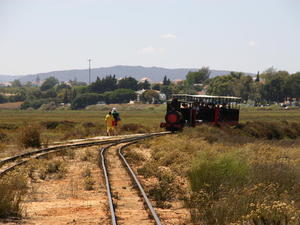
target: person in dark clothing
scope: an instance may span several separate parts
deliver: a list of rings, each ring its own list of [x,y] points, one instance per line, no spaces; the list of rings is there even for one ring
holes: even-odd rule
[[[115,131],[118,135],[118,130],[120,129],[118,129],[120,126],[120,122],[121,120],[119,112],[117,112],[116,108],[113,108],[111,114],[112,112],[112,115],[114,119],[113,125],[114,124]]]

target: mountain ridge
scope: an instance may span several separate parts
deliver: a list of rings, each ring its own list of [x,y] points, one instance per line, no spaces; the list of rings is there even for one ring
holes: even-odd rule
[[[176,68],[174,69],[152,66],[153,67],[135,66],[115,65],[117,66],[108,67],[92,68],[91,71],[91,80],[92,82],[96,80],[97,76],[100,78],[104,77],[108,75],[116,75],[117,78],[121,78],[127,76],[131,76],[138,80],[147,77],[153,82],[157,82],[162,81],[164,76],[167,76],[170,80],[184,79],[186,75],[189,71],[195,71],[200,68]],[[52,76],[56,77],[60,81],[67,81],[76,79],[77,81],[88,82],[89,80],[88,69],[72,69],[70,70],[61,70],[41,73],[22,75],[0,75],[0,82],[9,82],[18,79],[23,83],[30,81],[31,82],[35,81],[38,76],[40,80],[44,80],[49,77]],[[210,77],[225,75],[230,73],[232,71],[224,70],[210,70],[211,74]],[[245,73],[252,76],[255,74],[249,73]]]

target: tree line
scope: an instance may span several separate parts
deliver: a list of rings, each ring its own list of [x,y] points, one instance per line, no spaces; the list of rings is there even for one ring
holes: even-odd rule
[[[95,104],[99,102],[109,103],[126,103],[137,98],[136,91],[146,89],[141,95],[139,99],[143,102],[159,102],[159,92],[165,94],[168,100],[174,94],[182,93],[187,94],[195,94],[204,93],[212,95],[229,96],[236,96],[241,97],[244,102],[251,100],[258,104],[282,102],[287,98],[300,98],[300,72],[290,74],[286,71],[278,71],[272,68],[269,69],[260,74],[258,73],[255,77],[239,72],[231,72],[225,76],[210,77],[210,71],[208,67],[204,67],[196,71],[190,71],[186,76],[185,80],[175,82],[164,76],[162,82],[150,84],[147,80],[140,82],[134,78],[129,76],[118,80],[113,74],[102,78],[97,77],[96,81],[88,85],[88,84],[76,81],[60,82],[55,77],[50,77],[43,82],[41,86],[37,87],[28,82],[23,86],[19,80],[13,81],[11,87],[4,87],[0,88],[0,103],[9,102],[19,102],[23,100],[22,109],[32,108],[37,109],[43,106],[47,108],[47,104],[51,102],[50,106],[61,104],[70,104],[72,109],[79,109],[84,108],[88,105]]]

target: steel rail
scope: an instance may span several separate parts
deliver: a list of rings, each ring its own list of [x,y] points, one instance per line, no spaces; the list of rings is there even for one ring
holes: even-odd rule
[[[123,161],[127,167],[128,170],[131,176],[134,180],[138,188],[144,199],[144,200],[148,207],[156,223],[156,225],[162,225],[162,224],[156,212],[153,207],[151,202],[148,198],[142,186],[134,172],[125,158],[122,152],[123,149],[132,144],[136,143],[137,142],[133,142],[128,144],[127,144],[121,147],[120,147],[118,152],[120,157]]]
[[[63,149],[58,149],[60,150],[56,150],[45,152],[42,153],[32,157],[31,155],[32,158],[26,159],[13,165],[9,167],[4,169],[5,170],[0,171],[0,178],[7,173],[13,170],[17,167],[22,165],[26,163],[30,160],[34,158],[37,159],[52,153],[55,153],[60,151]]]
[[[81,143],[70,144],[64,145],[60,145],[47,148],[44,148],[28,152],[17,155],[11,157],[5,158],[7,159],[0,160],[0,167],[7,163],[15,161],[18,159],[27,157],[44,152],[63,149],[72,148],[87,147],[96,145],[101,144],[107,144],[114,143],[117,141],[131,140],[135,138],[137,138],[135,137],[130,137],[122,139],[106,140],[96,141]],[[156,135],[161,133],[151,133],[147,135]],[[168,133],[166,132],[160,132],[163,133]],[[138,137],[141,137],[141,135],[139,135]]]
[[[17,167],[24,164],[33,158],[39,158],[45,156],[45,155],[57,152],[70,148],[76,148],[92,146],[102,144],[109,144],[114,143],[113,145],[115,144],[133,141],[140,137],[144,137],[160,135],[160,133],[151,133],[153,134],[141,135],[143,136],[140,135],[136,137],[132,137],[121,139],[110,140],[100,141],[96,141],[84,143],[79,143],[64,145],[47,148],[36,150],[11,157],[5,159],[0,161],[0,167],[8,163],[13,162],[19,159],[24,159],[22,158],[30,157],[30,158],[17,163],[1,171],[0,172],[0,178],[5,174],[13,170]],[[162,134],[166,133],[168,132],[162,132]]]
[[[115,208],[113,203],[111,187],[109,181],[108,173],[107,168],[107,164],[106,166],[104,154],[106,150],[115,145],[116,144],[113,144],[101,149],[100,150],[101,162],[104,175],[106,185],[106,189],[107,193],[109,206],[110,208],[110,213],[111,217],[112,225],[117,225],[117,221],[115,213]]]
[[[136,137],[129,141],[127,140],[128,141],[123,140],[110,145],[103,148],[99,149],[101,158],[101,166],[103,169],[104,176],[105,180],[108,199],[108,203],[109,203],[112,225],[118,225],[116,217],[117,219],[115,212],[115,208],[113,203],[111,187],[109,180],[109,176],[107,166],[105,162],[105,152],[110,148],[113,146],[123,143],[129,143],[120,148],[123,148],[140,140],[152,137],[159,136],[167,134],[171,134],[171,132],[162,132],[160,133],[156,133],[150,134],[143,136]],[[161,225],[161,223],[158,216],[157,215],[140,183],[137,178],[134,174],[132,170],[131,169],[132,173],[130,175],[132,176],[138,186],[147,205],[150,210],[153,217],[157,225]],[[129,165],[124,157],[123,157],[127,164],[129,167]]]

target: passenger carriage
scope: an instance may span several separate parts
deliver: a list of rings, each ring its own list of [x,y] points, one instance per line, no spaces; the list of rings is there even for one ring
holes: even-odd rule
[[[193,127],[199,124],[207,123],[216,124],[220,124],[224,123],[232,125],[237,124],[239,120],[239,110],[241,99],[238,97],[224,96],[196,95],[178,94],[172,95],[172,100],[167,101],[167,111],[165,117],[165,122],[161,123],[161,127],[163,127],[170,131],[174,131],[181,130],[185,126],[189,126]]]

